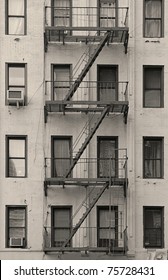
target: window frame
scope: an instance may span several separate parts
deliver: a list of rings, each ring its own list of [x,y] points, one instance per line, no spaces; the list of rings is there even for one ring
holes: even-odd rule
[[[97,206],[97,247],[105,247],[104,246],[100,246],[100,236],[99,238],[100,234],[100,230],[102,229],[106,229],[109,230],[109,226],[105,227],[100,227],[100,211],[105,210],[112,211],[110,212],[114,211],[115,213],[115,227],[110,227],[115,230],[115,241],[114,239],[110,239],[113,243],[114,244],[110,244],[110,246],[112,245],[116,247],[118,247],[118,229],[119,231],[118,226],[119,226],[118,221],[118,214],[119,214],[118,210],[118,206],[111,206],[103,205],[105,206],[100,205],[102,206]],[[108,246],[105,246],[106,247],[110,247],[109,246],[109,243]],[[107,240],[109,241],[109,239]]]
[[[116,159],[115,166],[115,176],[117,179],[118,175],[118,167],[119,169],[118,162],[118,136],[97,136],[97,177],[100,178],[105,178],[107,177],[100,176],[100,142],[103,141],[115,141],[115,161]]]
[[[27,149],[28,142],[27,144],[28,140],[28,139],[27,135],[6,135],[6,178],[27,178],[28,176],[27,168],[28,166],[27,162],[28,160],[28,147]],[[9,168],[10,166],[9,161],[11,158],[24,159],[25,163],[25,176],[9,176]],[[10,157],[9,154],[9,141],[12,140],[24,140],[25,146],[25,156],[23,158],[17,157]]]
[[[65,205],[65,206],[60,205],[58,206],[51,206],[51,247],[55,247],[54,244],[54,233],[55,229],[69,229],[69,232],[71,232],[72,228],[72,205]],[[66,210],[64,209],[69,210],[70,224],[70,226],[68,227],[56,227],[54,224],[54,211],[59,210]],[[67,247],[72,247],[72,239],[69,244],[68,243]],[[62,246],[58,246],[56,247],[60,247]]]
[[[54,23],[54,19],[58,17],[56,17],[54,15],[54,7],[55,9],[54,2],[56,1],[52,0],[51,1],[51,8],[52,6],[51,11],[51,26],[55,26]],[[69,17],[66,18],[69,18],[69,26],[67,27],[71,27],[72,25],[72,0],[69,0],[69,5],[70,3],[69,10],[70,12]],[[67,33],[69,33],[70,36],[72,33],[71,31]]]
[[[160,28],[161,28],[160,33],[161,33],[159,37],[152,37],[145,34],[145,25],[146,21],[145,12],[146,14],[145,5],[146,1],[147,1],[149,0],[144,0],[143,3],[143,37],[146,38],[163,38],[164,36],[164,0],[160,0],[161,2],[161,9]],[[156,19],[154,18],[149,18],[151,19],[147,19],[149,20]],[[156,0],[151,0],[154,1]]]
[[[119,96],[117,95],[119,95],[118,90],[118,83],[119,69],[119,65],[115,64],[98,64],[97,67],[97,100],[100,101],[101,101],[100,96],[100,83],[103,82],[103,81],[100,81],[100,73],[101,69],[105,68],[106,69],[115,69],[115,75],[116,81],[114,81],[115,85],[115,101],[118,101]],[[109,83],[107,82],[107,81],[104,81],[105,82]],[[112,80],[111,83],[113,83],[113,82]],[[104,100],[103,102],[105,102]],[[109,100],[108,102],[110,102]],[[109,82],[110,83],[110,80]]]
[[[51,137],[51,177],[54,178],[55,178],[54,173],[55,172],[54,170],[55,166],[54,159],[54,141],[57,140],[67,140],[69,141],[70,149],[70,164],[71,164],[73,159],[72,154],[73,137],[68,135],[66,137],[65,135],[63,136],[57,135],[59,136],[54,135],[52,136]],[[72,178],[73,176],[73,172],[72,170],[68,177]],[[56,178],[61,178],[64,176],[58,176]]]
[[[51,67],[51,75],[52,79],[51,84],[51,99],[52,101],[56,100],[54,98],[54,91],[56,87],[55,88],[54,82],[55,82],[54,77],[55,69],[58,68],[66,68],[68,69],[69,67],[69,86],[63,87],[61,88],[67,88],[67,93],[68,95],[68,91],[70,87],[72,78],[72,64],[52,64]],[[64,96],[63,96],[62,100],[66,97]]]
[[[9,87],[18,88],[20,87],[21,89],[24,88],[24,106],[26,106],[28,104],[27,101],[27,63],[6,63],[5,66],[6,80],[5,78],[6,82],[5,81],[6,85],[6,89],[5,93],[6,91],[5,98],[5,105],[8,105],[7,96],[7,90],[9,90]],[[9,85],[9,69],[11,68],[24,68],[24,87],[21,84],[20,86],[16,85]],[[12,106],[12,104],[9,105]]]
[[[163,108],[164,106],[164,66],[162,65],[144,65],[143,68],[143,108]],[[146,106],[145,103],[145,92],[146,88],[145,83],[145,71],[147,70],[151,70],[152,72],[152,69],[160,70],[160,82],[161,86],[160,91],[160,106]]]
[[[163,179],[164,177],[164,137],[146,136],[144,136],[143,139],[143,178],[146,179]],[[145,175],[146,171],[145,173],[145,161],[148,160],[145,155],[145,141],[160,141],[161,147],[161,153],[160,157],[161,155],[160,162],[160,177],[149,177]],[[151,160],[153,159],[148,159]],[[155,160],[154,158],[153,160]]]
[[[162,206],[143,206],[143,247],[146,248],[164,248],[164,207]],[[155,211],[153,210],[157,211],[160,210],[161,221],[161,225],[160,229],[161,233],[161,245],[159,246],[155,245],[157,246],[152,245],[154,246],[147,245],[145,244],[146,242],[145,236],[146,238],[145,230],[149,228],[145,228],[145,211],[153,211],[151,210]],[[153,227],[152,227],[152,229],[158,229]]]
[[[6,233],[5,235],[6,237],[5,247],[8,248],[16,249],[17,248],[17,249],[22,248],[26,248],[27,246],[27,231],[28,233],[27,228],[27,206],[25,205],[6,205]],[[11,247],[9,243],[9,217],[10,209],[16,210],[20,209],[24,209],[25,211],[25,236],[23,244],[23,246],[16,246],[16,247],[14,246]]]
[[[23,36],[27,35],[27,0],[23,0],[24,2],[24,14],[23,16],[19,15],[21,16],[17,15],[9,15],[9,1],[11,0],[7,0],[6,2],[5,0],[5,8],[6,12],[5,10],[6,17],[5,32],[6,35],[15,36]],[[24,34],[16,34],[18,33],[10,34],[9,31],[9,18],[23,18],[24,20]]]
[[[97,5],[98,9],[97,16],[97,26],[101,28],[101,11],[100,13],[101,9],[101,3],[100,5],[101,0],[97,0]],[[116,3],[115,8],[116,12],[115,13],[115,27],[119,26],[118,25],[118,0],[114,0],[116,1],[115,5]],[[102,1],[102,2],[106,3],[104,2],[110,2],[108,1]],[[101,33],[103,32],[99,32],[99,36]],[[110,19],[110,18],[111,17],[107,18]],[[117,32],[114,33],[117,34]],[[113,20],[113,17],[112,18]]]

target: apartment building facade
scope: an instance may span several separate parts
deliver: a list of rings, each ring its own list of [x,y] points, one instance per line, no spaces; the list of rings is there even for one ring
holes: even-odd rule
[[[167,33],[168,23],[165,16],[168,9],[167,1],[159,0],[145,0],[141,1],[125,0],[48,0],[44,1],[8,0],[0,2],[1,23],[0,30],[1,43],[0,52],[0,77],[1,83],[0,110],[0,151],[1,155],[0,178],[0,215],[1,219],[0,240],[0,259],[132,259],[167,258],[168,239],[167,166],[167,129],[168,101],[166,97],[167,81]]]

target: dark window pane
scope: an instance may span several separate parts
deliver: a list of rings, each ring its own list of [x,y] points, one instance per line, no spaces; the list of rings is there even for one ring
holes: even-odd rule
[[[144,166],[145,170],[144,175],[146,178],[161,178],[162,176],[162,140],[150,140],[150,139],[144,141]]]
[[[163,213],[162,208],[157,207],[155,208],[148,208],[144,209],[144,246],[147,247],[161,247],[163,246],[163,242],[162,238],[163,232],[162,233],[163,227],[162,223]]]
[[[162,69],[160,68],[145,68],[144,71],[144,106],[147,107],[156,108],[160,108],[162,105],[162,93],[163,95],[162,86]]]

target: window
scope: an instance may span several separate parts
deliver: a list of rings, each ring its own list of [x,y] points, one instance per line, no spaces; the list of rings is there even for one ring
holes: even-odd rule
[[[163,178],[163,138],[156,137],[144,137],[144,144],[143,142],[144,148],[144,178]]]
[[[7,5],[6,7],[7,13],[7,21],[6,34],[13,35],[25,35],[26,33],[26,0],[8,0],[6,1]]]
[[[98,0],[99,14],[99,26],[102,27],[113,27],[117,26],[117,10],[116,8],[118,4],[117,2],[119,1],[115,0]]]
[[[118,75],[118,68],[117,66],[103,65],[98,65],[98,100],[104,102],[104,101],[108,102],[113,101],[117,101],[118,99],[118,91],[117,87]]]
[[[98,247],[113,247],[113,246],[117,247],[118,245],[118,208],[117,206],[109,208],[108,206],[99,206],[98,209],[98,225],[97,230],[98,230],[97,234],[98,236],[97,240],[98,244]]]
[[[161,248],[164,246],[163,235],[163,218],[164,208],[162,207],[144,207],[144,247],[147,248]]]
[[[63,100],[68,93],[70,86],[70,65],[53,65],[53,95],[52,99],[55,100]]]
[[[22,206],[7,206],[7,247],[26,247],[26,207]]]
[[[52,137],[52,152],[51,150],[52,156],[52,177],[65,177],[68,172],[70,167],[71,161],[71,148],[72,138],[70,137],[54,137],[56,136]]]
[[[27,137],[25,136],[7,136],[7,168],[6,173],[7,177],[26,177],[27,175],[27,159],[26,143]]]
[[[53,21],[52,25],[55,26],[64,26],[69,27],[71,24],[71,0],[52,0],[52,8],[53,6],[52,13],[52,17]]]
[[[26,65],[24,64],[8,64],[6,65],[7,69],[7,90],[10,90],[14,92],[14,96],[17,96],[17,91],[23,91],[24,95],[24,102],[25,104],[27,100],[26,99]],[[6,104],[8,104],[7,101],[6,99]]]
[[[144,37],[147,37],[151,38],[155,37],[158,38],[163,36],[163,0],[144,0]]]
[[[59,247],[63,246],[64,242],[66,241],[70,234],[71,230],[71,207],[63,207],[59,206],[61,207],[52,207],[52,218],[51,225],[52,223],[51,237],[51,241],[52,247]],[[70,243],[66,246],[70,247],[71,245]]]
[[[98,141],[98,165],[98,177],[117,177],[118,169],[118,154],[117,150],[118,146],[118,141],[117,137],[98,137],[97,141]]]
[[[163,98],[164,94],[163,89],[164,88],[163,83],[163,67],[161,66],[153,67],[155,66],[149,66],[151,67],[145,66],[144,69],[144,107],[149,108],[158,108],[163,107]]]

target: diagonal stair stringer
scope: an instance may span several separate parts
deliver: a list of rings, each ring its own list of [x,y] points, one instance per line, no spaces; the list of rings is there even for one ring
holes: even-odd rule
[[[109,181],[107,182],[106,182],[98,193],[94,199],[93,197],[93,199],[89,206],[81,218],[72,230],[71,234],[70,235],[63,245],[62,248],[65,248],[69,243],[73,237],[76,233],[79,228],[82,224],[88,215],[91,211],[93,207],[94,207],[96,203],[102,195],[106,189],[107,189],[109,185]]]
[[[107,32],[106,32],[103,38],[97,47],[94,51],[92,55],[90,57],[88,61],[85,65],[83,69],[76,80],[75,81],[70,88],[68,94],[65,96],[64,101],[66,101],[70,100],[80,85],[82,81],[88,72],[90,68],[103,48],[108,40],[109,40],[110,35],[110,31],[109,31]]]
[[[105,117],[107,113],[108,113],[110,109],[110,105],[108,106],[106,106],[103,110],[101,114],[100,118],[98,118],[98,119],[94,126],[91,130],[89,134],[86,138],[84,142],[74,158],[73,157],[73,161],[72,164],[71,164],[69,169],[65,176],[66,179],[70,174],[74,167],[77,163],[79,159],[83,153],[87,146],[90,141],[94,135],[96,131]]]

